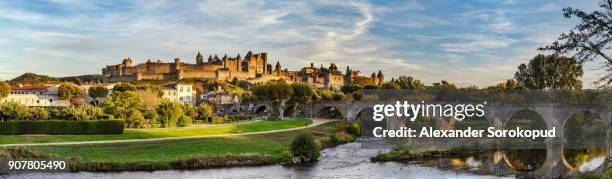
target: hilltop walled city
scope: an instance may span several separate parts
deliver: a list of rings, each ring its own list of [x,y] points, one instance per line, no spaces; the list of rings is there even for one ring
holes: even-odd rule
[[[255,84],[262,84],[270,81],[283,80],[288,83],[304,83],[316,89],[324,89],[338,92],[342,86],[353,83],[379,85],[384,82],[384,76],[381,70],[368,76],[360,76],[360,71],[354,70],[347,66],[344,73],[338,69],[338,65],[331,63],[326,69],[321,63],[320,67],[315,67],[314,63],[297,71],[292,71],[283,68],[278,60],[275,65],[270,64],[267,52],[257,53],[248,52],[243,58],[240,54],[234,57],[210,55],[206,61],[199,51],[195,57],[195,64],[176,58],[171,62],[164,62],[158,59],[154,61],[149,59],[144,63],[136,64],[132,58],[128,57],[119,64],[103,67],[101,77],[79,80],[77,84],[85,94],[85,101],[90,103],[93,99],[87,94],[89,88],[95,86],[102,86],[111,91],[115,85],[124,82],[139,82],[150,83],[163,82],[159,86],[163,93],[162,98],[172,101],[195,104],[203,100],[212,102],[213,104],[220,105],[233,103],[236,99],[229,95],[229,91],[221,88],[212,90],[201,91],[195,90],[194,83],[182,81],[188,79],[202,80],[204,79],[229,82],[230,81],[238,81],[247,88]],[[16,102],[29,106],[68,106],[71,102],[59,99],[58,90],[61,82],[49,82],[40,84],[20,83],[12,85],[10,96],[1,100]]]

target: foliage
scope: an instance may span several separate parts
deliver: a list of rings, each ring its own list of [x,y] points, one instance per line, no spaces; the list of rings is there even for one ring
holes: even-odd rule
[[[457,88],[454,84],[447,82],[449,81],[443,80],[439,83],[435,83],[433,84],[433,88],[438,90],[451,91],[457,90]]]
[[[59,114],[55,114],[59,119],[72,120],[93,120],[97,119],[104,114],[101,109],[94,106],[88,105],[84,105],[80,106],[72,106],[66,107],[61,109]]]
[[[10,82],[17,83],[28,83],[32,84],[43,83],[56,83],[60,81],[62,81],[61,80],[57,78],[51,77],[44,75],[40,75],[32,73],[25,73],[23,74],[10,80]]]
[[[225,118],[223,117],[217,116],[213,116],[209,118],[209,123],[214,124],[221,124],[225,123]]]
[[[157,112],[159,116],[161,127],[165,128],[172,127],[176,127],[179,119],[184,113],[182,109],[182,105],[180,103],[176,102],[164,101],[157,108]]]
[[[0,120],[2,121],[19,120],[23,120],[30,119],[31,115],[30,116],[30,111],[28,107],[19,103],[13,102],[3,102],[1,103],[0,104]]]
[[[385,89],[401,89],[400,85],[393,81],[391,81],[389,82],[383,83],[382,88]]]
[[[320,150],[315,141],[312,135],[304,133],[295,137],[291,144],[291,154],[295,157],[300,161],[316,161],[320,155],[319,150]]]
[[[270,102],[275,106],[276,112],[274,118],[278,119],[283,116],[283,111],[285,102],[290,99],[290,98],[294,93],[292,86],[288,85],[286,82],[281,80],[276,82],[269,82],[263,85],[257,85],[253,87],[252,91],[255,96],[261,100],[265,101]]]
[[[155,109],[146,109],[144,112],[144,118],[150,122],[148,123],[158,123],[159,117],[159,116],[156,111]]]
[[[491,86],[486,89],[510,90],[519,89],[521,89],[521,87],[519,86],[517,81],[513,79],[510,79],[505,82],[500,83],[494,86]]]
[[[346,94],[351,93],[357,92],[362,90],[363,88],[363,86],[362,85],[350,83],[350,84],[345,85],[341,87],[341,91]]]
[[[580,19],[580,23],[574,27],[575,28],[568,33],[562,33],[557,40],[550,45],[538,49],[541,50],[553,51],[557,54],[573,54],[573,57],[577,59],[580,64],[589,61],[593,61],[599,58],[605,59],[601,67],[607,72],[597,83],[602,87],[612,87],[612,55],[609,50],[612,48],[612,1],[610,0],[600,2],[600,9],[589,13],[581,10],[568,7],[563,9],[563,13],[566,18],[570,18],[575,17]]]
[[[198,113],[197,112],[195,108],[194,108],[192,104],[186,103],[180,103],[181,105],[182,110],[185,115],[191,118],[197,118]]]
[[[313,88],[307,84],[303,83],[292,83],[291,86],[293,91],[293,95],[291,96],[292,100],[298,103],[304,103],[311,99],[314,94],[315,96],[315,92]]]
[[[108,89],[102,86],[93,86],[88,89],[88,95],[92,98],[97,102],[100,99],[104,98],[108,96]]]
[[[368,84],[364,86],[363,89],[379,89],[379,86],[371,84]]]
[[[145,90],[141,90],[137,91],[138,94],[141,99],[142,99],[145,109],[155,109],[163,100],[161,96],[158,92],[154,90],[147,89]]]
[[[31,119],[36,120],[45,120],[49,119],[49,112],[43,108],[39,108],[35,107],[36,108],[30,108]]]
[[[6,98],[9,95],[11,90],[11,86],[6,82],[2,81],[0,81],[0,99]]]
[[[198,115],[197,114],[197,119],[200,120],[207,120],[211,117],[212,117],[214,111],[213,110],[212,106],[208,103],[202,102],[204,103],[202,103],[198,105],[196,110]]]
[[[330,101],[334,98],[332,98],[333,92],[330,90],[322,89],[320,90],[319,91],[319,95],[321,98],[321,100],[326,101]]]
[[[190,126],[192,123],[192,118],[189,117],[185,115],[183,115],[179,117],[178,121],[178,125],[179,127],[183,127]]]
[[[418,89],[416,90],[424,89],[425,87],[424,83],[421,82],[421,81],[410,76],[399,76],[395,82],[403,89]]]
[[[581,89],[582,85],[582,81],[578,79],[583,75],[583,70],[581,65],[577,63],[575,59],[562,56],[554,55],[544,56],[546,55],[539,54],[532,59],[528,64],[523,64],[519,65],[518,70],[515,74],[515,78],[520,86],[529,89]]]
[[[113,93],[118,92],[135,91],[136,91],[137,88],[133,84],[124,82],[118,84],[113,87]]]
[[[344,95],[343,95],[339,93],[333,93],[332,96],[332,100],[335,101],[340,101],[342,100]]]
[[[161,97],[163,95],[163,91],[160,86],[156,85],[148,84],[144,84],[146,85],[136,86],[136,89],[139,91],[148,91],[152,93],[157,94],[157,96]]]
[[[79,87],[73,84],[69,83],[62,83],[58,88],[58,94],[60,99],[65,100],[69,100],[82,98],[84,94],[83,93]]]
[[[141,112],[139,110],[133,109],[128,113],[128,117],[126,118],[125,123],[126,127],[131,128],[142,128],[145,123],[145,119]]]
[[[12,135],[35,134],[67,135],[71,135],[84,134],[88,135],[97,134],[123,134],[124,122],[123,120],[106,120],[84,121],[49,120],[42,120],[40,121],[8,121],[0,122],[0,135]]]
[[[132,91],[127,91],[125,92],[115,92],[107,99],[103,102],[102,107],[105,113],[109,114],[113,114],[115,117],[124,119],[128,117],[128,113],[133,109],[140,110],[144,108],[144,104],[142,98],[136,92]]]

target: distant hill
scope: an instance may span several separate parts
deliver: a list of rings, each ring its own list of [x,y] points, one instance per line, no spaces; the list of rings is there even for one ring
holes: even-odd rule
[[[25,73],[13,79],[9,80],[9,82],[14,83],[56,83],[61,81],[59,78],[51,77],[44,75],[40,75],[33,73]]]

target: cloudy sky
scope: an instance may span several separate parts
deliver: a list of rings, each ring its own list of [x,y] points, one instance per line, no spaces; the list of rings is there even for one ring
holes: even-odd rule
[[[243,55],[250,50],[255,52],[266,51],[272,63],[279,61],[285,69],[296,70],[313,62],[317,65],[335,63],[342,69],[349,65],[367,75],[381,68],[388,79],[402,75],[413,76],[429,84],[441,80],[448,80],[461,86],[472,85],[487,86],[512,78],[517,66],[540,52],[536,48],[551,42],[562,32],[567,31],[578,22],[574,19],[562,18],[561,8],[569,6],[589,10],[597,8],[598,1],[536,0],[446,0],[400,1],[301,1],[225,0],[191,1],[138,0],[134,1],[31,0],[27,1],[0,1],[0,79],[10,79],[28,71],[53,76],[65,76],[101,73],[101,68],[107,65],[120,63],[123,58],[130,57],[137,62],[144,62],[148,58],[169,61],[176,57],[195,64],[195,55],[199,50],[206,55],[213,54]],[[589,87],[599,74],[594,63],[585,66],[585,86]]]

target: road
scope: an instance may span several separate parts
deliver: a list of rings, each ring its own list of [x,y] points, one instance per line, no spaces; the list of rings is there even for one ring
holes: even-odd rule
[[[65,145],[70,145],[93,144],[104,144],[119,143],[142,142],[149,142],[171,140],[189,139],[210,138],[219,137],[234,136],[247,135],[262,134],[280,132],[288,131],[297,130],[314,127],[328,122],[333,121],[326,119],[310,119],[314,122],[307,126],[285,129],[266,131],[243,133],[226,134],[208,135],[177,137],[152,138],[150,139],[135,139],[113,140],[87,141],[69,142],[63,142],[41,143],[37,143],[15,144],[0,144],[0,147],[25,146],[42,146]]]

